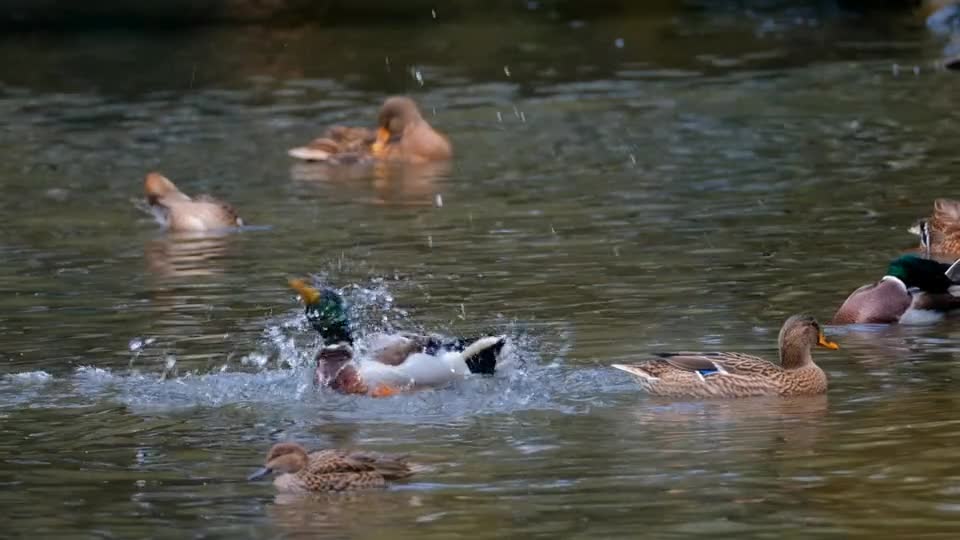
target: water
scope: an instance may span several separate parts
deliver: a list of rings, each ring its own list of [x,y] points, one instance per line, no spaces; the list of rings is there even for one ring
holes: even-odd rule
[[[535,13],[516,19],[291,29],[233,28],[178,32],[27,34],[0,39],[0,179],[0,483],[5,535],[50,537],[305,537],[486,538],[689,537],[954,537],[960,525],[960,475],[953,463],[960,427],[954,413],[958,326],[950,321],[928,327],[827,329],[843,349],[816,355],[832,380],[829,395],[817,399],[689,402],[650,399],[608,364],[642,358],[648,351],[705,348],[772,354],[779,325],[792,312],[810,312],[825,321],[852,288],[880,277],[887,261],[916,242],[905,230],[939,196],[952,196],[957,76],[934,68],[943,43],[907,18],[851,15],[829,5],[808,9],[775,2],[754,11],[728,4],[581,21]],[[441,390],[384,400],[355,399],[318,392],[311,386],[310,359],[316,342],[285,279],[307,275],[346,289],[368,330],[395,328],[461,333],[506,332],[516,337],[516,370]],[[383,169],[355,174],[293,165],[284,152],[334,122],[367,123],[385,94],[414,94],[435,126],[451,134],[459,156],[448,170]],[[277,497],[269,485],[245,482],[272,442],[284,440],[410,453],[431,469],[387,491],[310,499]],[[190,193],[209,191],[229,199],[253,228],[215,239],[166,236],[134,206],[145,171],[160,169]]]

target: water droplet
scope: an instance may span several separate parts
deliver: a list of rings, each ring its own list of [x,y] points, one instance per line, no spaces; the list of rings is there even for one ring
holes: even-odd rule
[[[510,71],[509,66],[505,65],[503,68],[504,74],[508,77],[512,76]]]
[[[625,43],[623,38],[619,38],[615,39],[614,44],[617,48],[623,48]]]
[[[435,203],[436,207],[441,208],[443,207],[443,202],[442,195],[438,193],[438,194],[435,195]]]

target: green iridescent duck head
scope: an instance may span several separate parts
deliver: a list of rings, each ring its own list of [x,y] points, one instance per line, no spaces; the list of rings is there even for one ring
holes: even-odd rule
[[[888,264],[887,275],[898,278],[909,288],[916,288],[929,293],[946,293],[953,283],[946,273],[950,265],[912,255],[902,255]]]
[[[353,339],[345,300],[335,289],[325,287],[318,290],[306,284],[302,279],[290,279],[289,284],[301,297],[305,305],[305,315],[315,330],[319,332],[325,343],[331,344],[344,342],[352,343]]]

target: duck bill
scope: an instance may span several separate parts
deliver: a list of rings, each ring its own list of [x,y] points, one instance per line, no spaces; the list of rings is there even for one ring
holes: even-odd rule
[[[317,302],[320,298],[320,294],[318,290],[309,286],[302,279],[288,279],[288,285],[300,295],[306,305],[310,305]]]
[[[375,156],[378,156],[383,153],[390,139],[390,132],[384,127],[379,127],[377,131],[377,136],[375,141],[371,148]]]
[[[828,349],[835,350],[839,349],[839,345],[837,343],[830,341],[820,332],[818,339],[817,345]]]
[[[266,467],[262,467],[247,477],[247,481],[256,481],[261,479],[271,474],[272,470]]]

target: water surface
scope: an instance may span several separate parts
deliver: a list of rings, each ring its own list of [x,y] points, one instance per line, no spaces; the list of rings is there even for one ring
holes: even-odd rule
[[[730,349],[771,355],[781,321],[797,311],[827,319],[849,291],[882,275],[886,262],[915,243],[905,230],[939,196],[953,196],[957,77],[934,67],[943,44],[910,20],[869,18],[830,8],[798,8],[775,2],[766,11],[723,6],[583,21],[535,15],[514,20],[286,29],[234,28],[176,32],[25,34],[0,39],[0,216],[0,431],[0,502],[11,537],[292,537],[411,538],[784,537],[858,538],[955,536],[960,522],[960,473],[953,463],[960,430],[956,416],[956,321],[919,328],[829,329],[843,349],[816,355],[832,380],[829,395],[817,399],[681,402],[649,399],[610,364],[669,349]],[[347,291],[366,330],[397,328],[459,333],[506,332],[516,337],[515,367],[495,378],[388,400],[355,399],[318,392],[311,386],[310,359],[316,343],[285,280],[307,274]],[[437,127],[451,134],[459,155],[450,169],[337,172],[292,164],[284,149],[306,141],[331,122],[367,123],[385,94],[410,92]],[[431,470],[388,491],[311,499],[275,497],[270,485],[244,482],[271,443],[291,438],[313,447],[340,445],[414,454]],[[179,238],[166,235],[134,205],[145,171],[160,169],[189,192],[208,191],[229,199],[253,228],[221,237]]]

